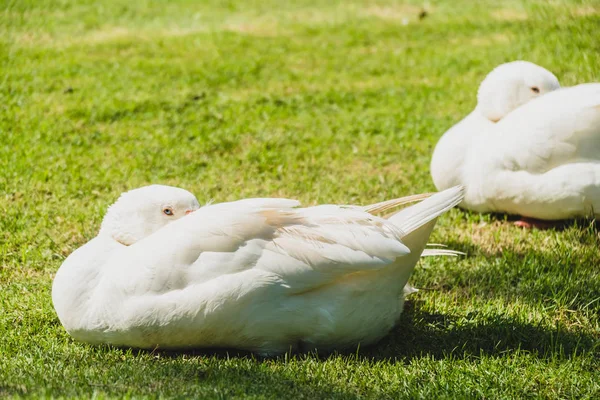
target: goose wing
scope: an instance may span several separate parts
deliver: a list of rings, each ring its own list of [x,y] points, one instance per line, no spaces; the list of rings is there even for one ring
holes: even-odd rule
[[[225,281],[247,278],[254,279],[259,276],[272,282],[278,282],[282,288],[294,292],[309,290],[332,282],[347,274],[382,268],[411,252],[401,241],[403,233],[387,220],[370,214],[360,207],[327,205],[307,208],[296,208],[298,201],[282,199],[249,199],[240,201],[207,206],[169,225],[128,248],[110,262],[112,284],[131,294],[163,293],[187,288],[191,285],[204,285],[214,280]]]
[[[551,92],[518,108],[496,124],[492,129],[495,145],[489,147],[506,170],[523,170],[534,173],[543,173],[558,166],[568,163],[583,162],[600,162],[600,83],[580,85]]]

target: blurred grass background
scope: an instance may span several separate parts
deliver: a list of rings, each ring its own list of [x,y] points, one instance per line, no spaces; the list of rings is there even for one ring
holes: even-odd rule
[[[71,340],[60,325],[50,302],[52,276],[69,253],[95,236],[105,210],[123,191],[155,182],[188,188],[203,202],[232,200],[252,196],[296,197],[306,204],[326,203],[363,204],[434,189],[429,176],[429,161],[434,145],[443,132],[474,108],[478,84],[495,65],[521,58],[541,65],[555,73],[563,85],[600,80],[600,3],[596,1],[465,1],[410,2],[354,0],[250,1],[0,0],[0,371],[0,396],[28,396],[169,397],[174,396],[280,398],[597,398],[600,394],[600,239],[594,224],[572,223],[563,231],[522,231],[501,218],[455,211],[442,218],[432,240],[469,253],[462,259],[423,259],[411,282],[424,290],[411,297],[399,326],[381,344],[349,354],[291,355],[267,361],[234,352],[152,353],[83,345]]]

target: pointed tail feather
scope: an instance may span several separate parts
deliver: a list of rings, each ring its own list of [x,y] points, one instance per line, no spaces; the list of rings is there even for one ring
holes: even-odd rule
[[[443,244],[433,243],[427,243],[422,253],[422,257],[429,256],[466,256],[466,253],[458,251],[447,249],[448,246]]]
[[[392,223],[403,232],[403,236],[407,235],[441,215],[460,203],[464,196],[464,186],[456,186],[435,194],[417,204],[401,210],[389,218]]]
[[[415,202],[426,199],[432,195],[432,193],[426,193],[420,194],[407,196],[395,199],[385,201],[377,203],[362,207],[364,211],[375,215],[379,215],[398,207],[406,204]]]
[[[421,254],[422,257],[431,256],[454,256],[465,255],[467,254],[463,252],[446,249],[424,249],[422,253]]]

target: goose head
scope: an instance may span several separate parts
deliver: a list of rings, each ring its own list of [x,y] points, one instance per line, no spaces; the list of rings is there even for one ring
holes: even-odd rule
[[[480,85],[478,92],[478,104],[476,109],[482,115],[493,122],[497,122],[509,113],[523,104],[546,93],[560,88],[559,82],[555,75],[542,67],[527,61],[515,61],[500,65],[490,72]]]
[[[110,236],[118,242],[124,245],[131,245],[155,232],[164,226],[198,209],[200,206],[195,196],[186,190],[174,187],[161,185],[150,185],[123,193],[115,203],[109,207],[101,225],[100,234]]]

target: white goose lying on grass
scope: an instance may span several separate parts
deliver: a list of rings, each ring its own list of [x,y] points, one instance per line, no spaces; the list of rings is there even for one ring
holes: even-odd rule
[[[251,199],[200,207],[193,195],[181,189],[156,185],[133,190],[123,195],[107,212],[98,236],[71,254],[61,266],[55,278],[52,291],[54,305],[62,324],[75,339],[86,342],[145,348],[231,347],[272,355],[295,349],[339,349],[354,345],[373,343],[389,332],[402,312],[404,297],[403,289],[426,244],[437,218],[463,200],[463,188],[457,187],[436,194],[411,196],[364,207],[327,205],[298,209],[298,201],[283,199]],[[425,199],[419,203],[403,209],[387,218],[375,216],[405,203]],[[430,255],[446,251],[430,250]]]
[[[499,212],[524,216],[516,225],[528,227],[549,227],[553,224],[539,220],[557,220],[600,215],[600,84],[588,84],[561,89],[555,75],[535,64],[519,61],[501,65],[491,72],[481,84],[478,95],[478,105],[472,113],[444,134],[436,146],[431,163],[431,173],[438,191],[458,184],[466,186],[465,198],[461,207],[481,212]]]

